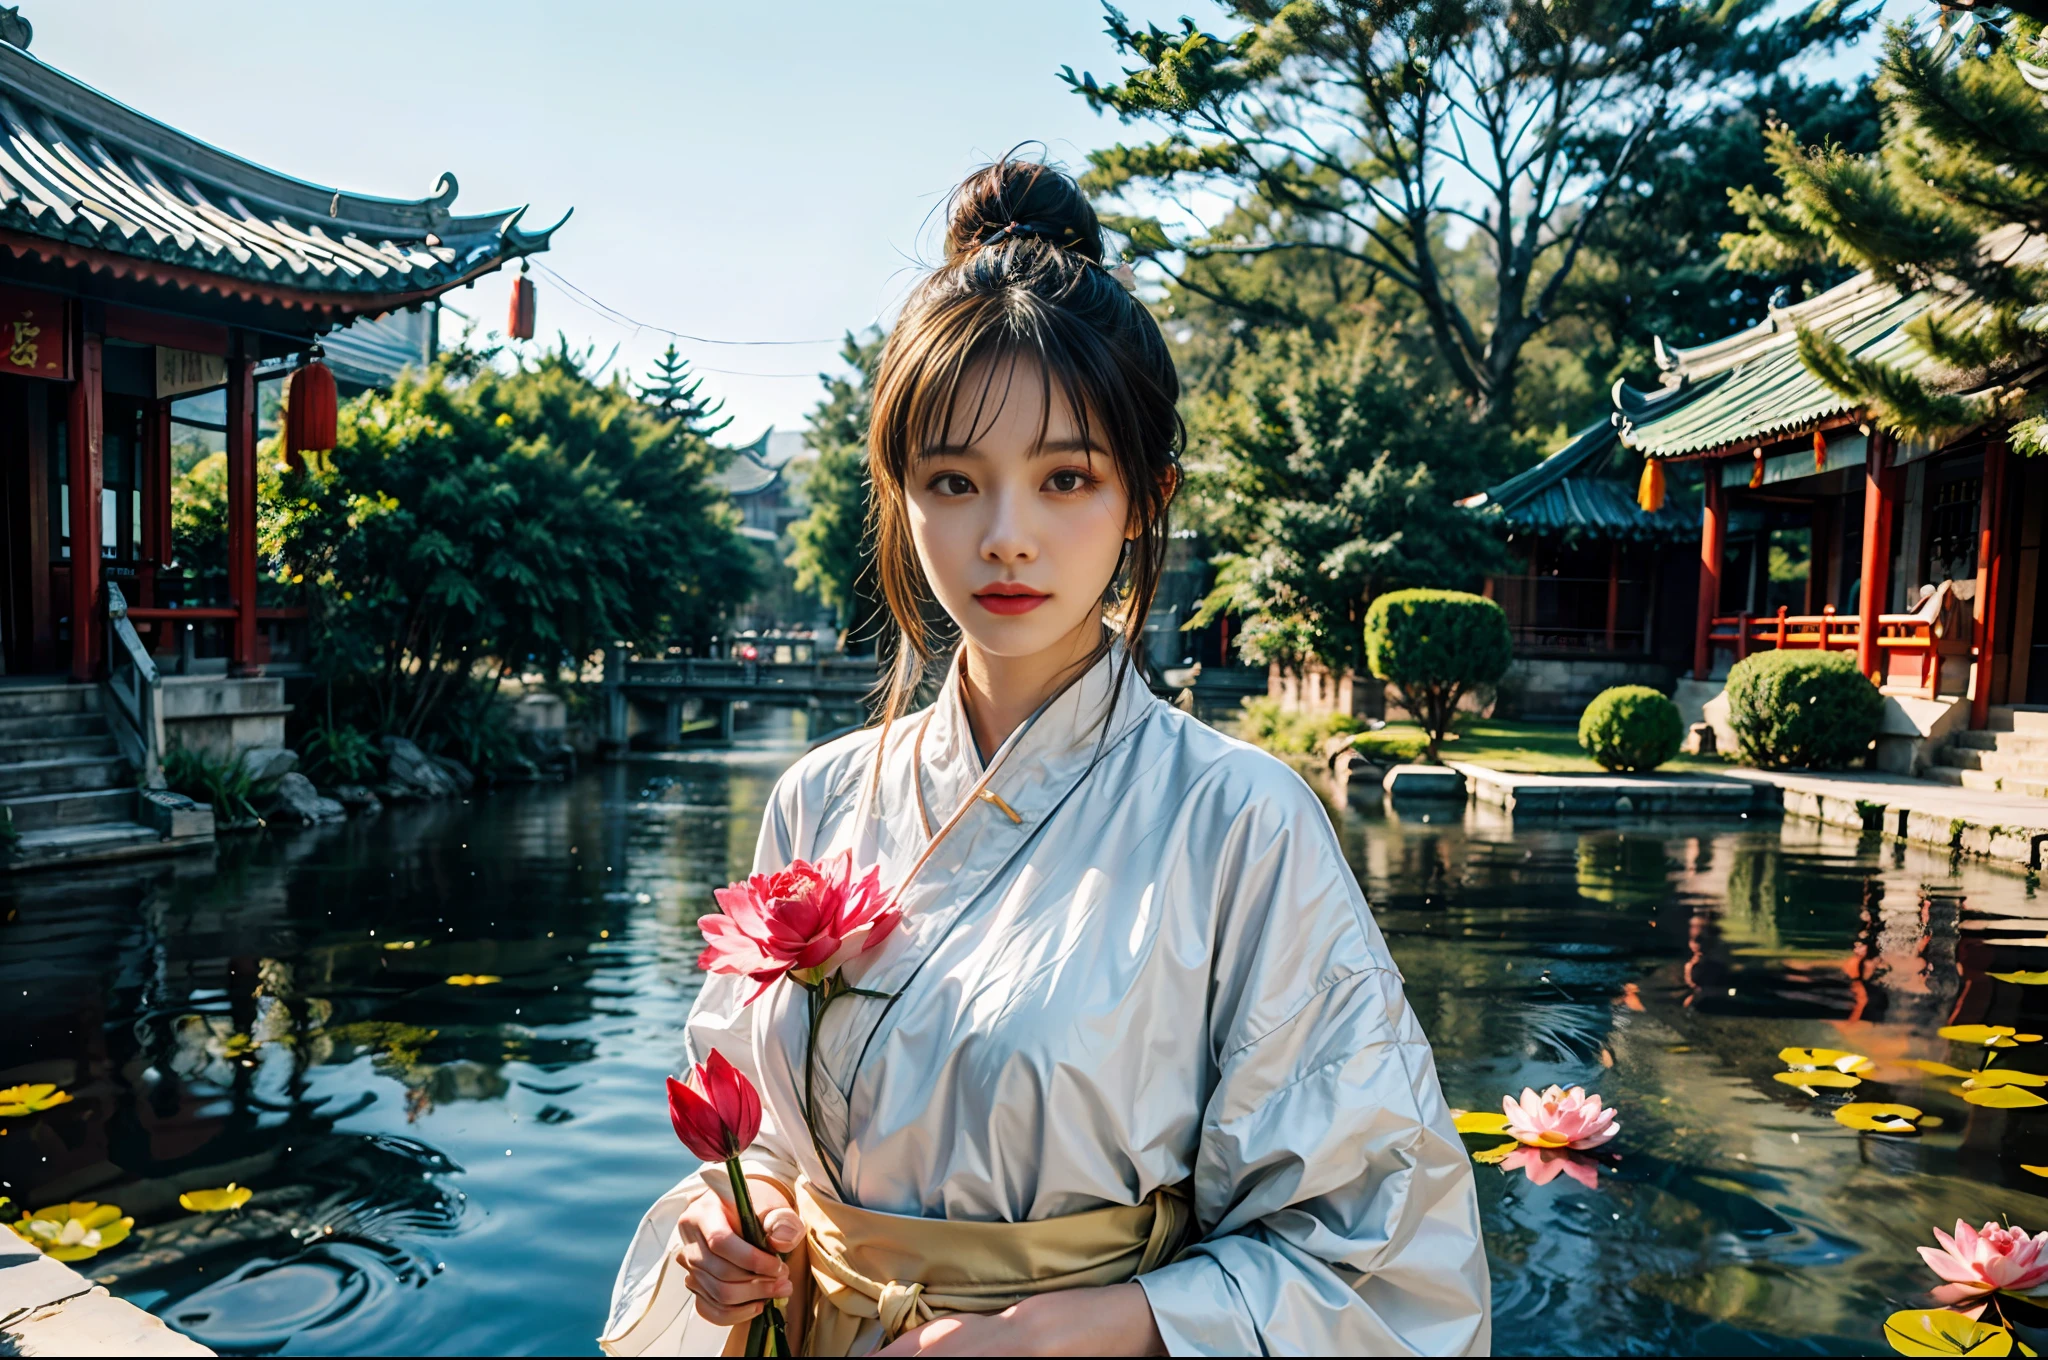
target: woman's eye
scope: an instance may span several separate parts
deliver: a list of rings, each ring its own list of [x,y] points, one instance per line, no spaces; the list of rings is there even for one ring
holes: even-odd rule
[[[1083,472],[1072,469],[1064,469],[1053,474],[1047,481],[1047,486],[1056,493],[1071,494],[1085,490],[1093,484],[1093,478]]]
[[[946,472],[938,475],[929,483],[929,488],[936,493],[945,496],[957,496],[971,494],[974,489],[973,483],[963,475],[956,472]]]

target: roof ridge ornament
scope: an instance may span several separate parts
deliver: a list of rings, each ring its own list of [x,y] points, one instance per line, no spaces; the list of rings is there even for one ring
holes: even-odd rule
[[[34,30],[30,21],[20,16],[20,5],[10,6],[0,6],[0,41],[24,51],[29,49]]]

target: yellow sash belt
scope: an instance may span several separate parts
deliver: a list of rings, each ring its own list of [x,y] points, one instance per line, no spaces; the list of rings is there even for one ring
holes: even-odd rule
[[[1050,1219],[1018,1223],[950,1221],[879,1213],[842,1204],[800,1180],[795,1199],[807,1229],[813,1300],[803,1348],[807,1355],[833,1357],[867,1353],[898,1338],[903,1332],[947,1313],[996,1313],[1038,1293],[1122,1283],[1169,1263],[1187,1243],[1193,1221],[1186,1193],[1177,1187],[1159,1190],[1138,1206],[1114,1206]]]

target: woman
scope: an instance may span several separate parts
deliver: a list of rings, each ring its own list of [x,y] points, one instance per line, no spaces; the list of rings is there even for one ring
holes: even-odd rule
[[[726,976],[708,978],[688,1025],[692,1061],[719,1050],[759,1086],[766,1117],[746,1167],[776,1259],[738,1237],[719,1174],[687,1180],[650,1210],[622,1267],[604,1346],[615,1354],[733,1352],[764,1300],[781,1301],[812,1354],[1478,1354],[1488,1347],[1487,1278],[1471,1172],[1395,968],[1319,803],[1292,770],[1153,698],[1133,662],[1167,547],[1166,506],[1178,485],[1177,379],[1156,323],[1104,264],[1097,219],[1071,179],[1040,165],[1006,160],[971,177],[955,195],[945,262],[910,299],[877,371],[870,453],[879,576],[903,641],[883,724],[817,749],[782,776],[766,812],[756,858],[760,873],[845,852],[898,888],[899,926],[844,974],[861,992],[832,1002],[812,1044],[803,993]],[[909,714],[934,599],[960,632],[954,660],[929,709]]]

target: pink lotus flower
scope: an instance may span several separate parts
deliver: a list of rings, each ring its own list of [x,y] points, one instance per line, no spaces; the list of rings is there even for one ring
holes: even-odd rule
[[[1917,1250],[1929,1267],[1947,1283],[1933,1291],[1935,1299],[1949,1305],[1999,1292],[2037,1296],[2048,1294],[2048,1230],[2031,1236],[2024,1230],[1987,1222],[1977,1231],[1958,1219],[1953,1238],[1936,1228],[1932,1232],[1942,1248],[1921,1247]]]
[[[692,1153],[709,1164],[736,1157],[755,1141],[763,1117],[759,1095],[745,1076],[714,1049],[706,1063],[695,1066],[687,1082],[666,1078],[672,1123],[678,1137]]]
[[[1503,1108],[1507,1121],[1507,1132],[1526,1146],[1545,1149],[1566,1148],[1584,1150],[1601,1146],[1619,1133],[1615,1109],[1603,1109],[1599,1095],[1589,1096],[1576,1085],[1567,1092],[1554,1084],[1540,1095],[1526,1087],[1519,1101],[1512,1097],[1503,1097]]]
[[[707,972],[746,975],[761,985],[747,1001],[755,1000],[774,982],[787,974],[809,989],[822,985],[851,959],[881,943],[900,920],[900,912],[889,908],[875,868],[855,881],[850,850],[817,865],[800,859],[776,874],[752,876],[713,893],[724,914],[705,915],[699,925],[708,943],[697,964]]]
[[[1504,1171],[1522,1170],[1531,1182],[1538,1186],[1547,1185],[1561,1173],[1567,1175],[1588,1189],[1598,1190],[1598,1168],[1594,1161],[1563,1148],[1524,1146],[1508,1154],[1500,1163]]]

